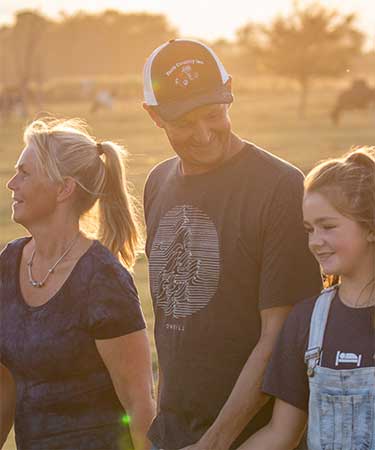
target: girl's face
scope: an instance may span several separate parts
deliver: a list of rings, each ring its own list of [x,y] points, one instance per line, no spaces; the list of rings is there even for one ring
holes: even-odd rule
[[[330,275],[338,275],[351,278],[363,275],[367,272],[373,270],[374,244],[371,244],[369,237],[369,231],[355,221],[343,215],[337,210],[332,205],[325,196],[317,192],[309,192],[304,195],[303,206],[304,225],[309,235],[309,248],[321,266],[325,274]]]

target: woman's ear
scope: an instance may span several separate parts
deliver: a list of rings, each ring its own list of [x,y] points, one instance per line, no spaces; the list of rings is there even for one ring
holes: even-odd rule
[[[71,177],[67,176],[69,177],[64,177],[64,181],[59,185],[57,195],[57,202],[61,202],[65,201],[72,196],[75,191],[77,184],[75,180]]]

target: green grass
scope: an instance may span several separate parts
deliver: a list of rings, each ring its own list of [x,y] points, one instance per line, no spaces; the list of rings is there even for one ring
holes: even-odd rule
[[[262,90],[261,94],[240,91],[231,110],[233,128],[241,136],[292,162],[305,171],[320,159],[339,155],[354,145],[375,144],[375,114],[352,113],[345,115],[339,128],[333,127],[329,120],[329,112],[337,94],[334,89],[321,85],[311,93],[308,116],[305,120],[298,119],[296,114],[298,99],[296,90],[275,92]],[[129,150],[128,167],[128,177],[138,198],[142,198],[142,190],[146,175],[153,165],[173,154],[163,133],[151,123],[141,105],[141,101],[133,99],[118,103],[113,111],[101,111],[92,117],[88,112],[90,104],[81,102],[53,104],[45,105],[45,110],[59,117],[78,117],[86,119],[94,133],[100,140],[109,139],[122,143]],[[0,125],[0,242],[4,243],[24,234],[24,230],[10,221],[10,193],[3,187],[12,173],[12,169],[22,148],[22,133],[26,120],[16,119],[9,123]],[[146,262],[143,256],[135,267],[135,277],[149,329],[151,340],[153,322],[151,302],[149,292]],[[15,450],[14,441],[11,435],[3,450]],[[156,360],[153,349],[154,365]]]

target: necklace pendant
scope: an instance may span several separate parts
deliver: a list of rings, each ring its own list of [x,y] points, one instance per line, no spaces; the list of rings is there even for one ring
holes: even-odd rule
[[[32,281],[31,283],[33,287],[39,287],[39,283],[36,281]]]

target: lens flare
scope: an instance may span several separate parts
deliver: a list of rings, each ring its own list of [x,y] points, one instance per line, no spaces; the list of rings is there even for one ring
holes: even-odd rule
[[[121,422],[125,425],[129,425],[131,422],[131,417],[128,415],[126,414],[121,417]]]

